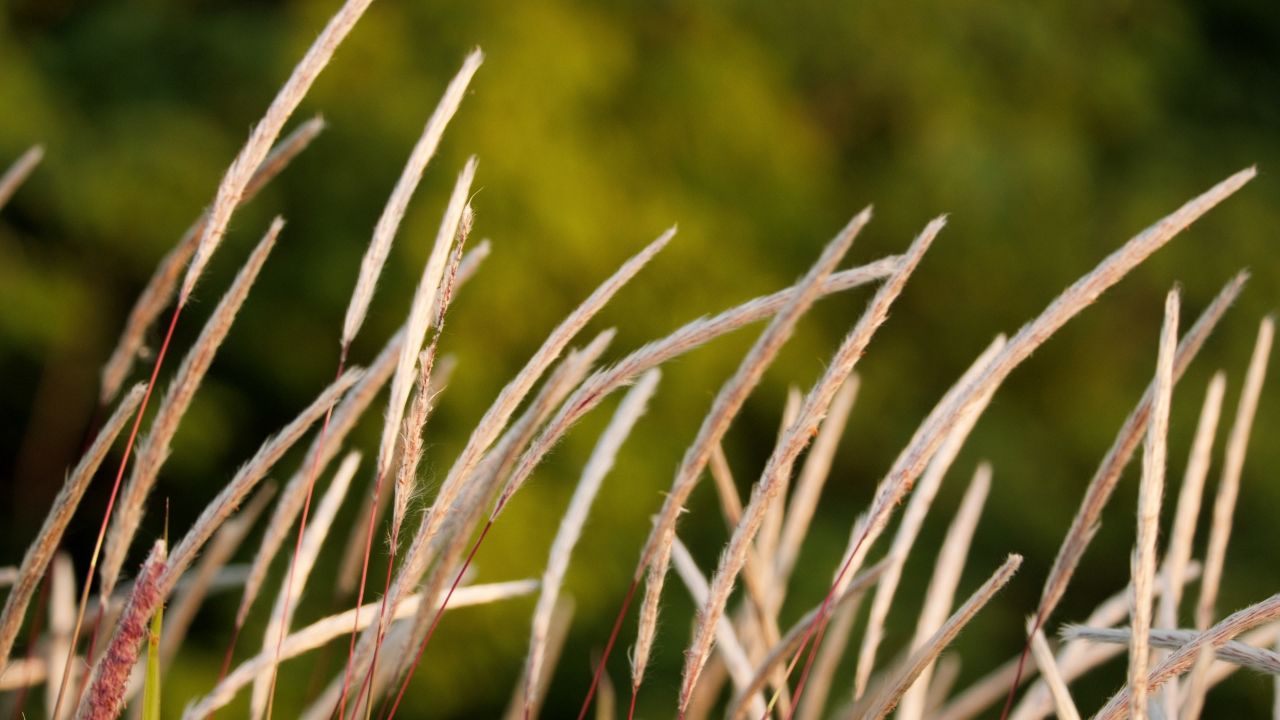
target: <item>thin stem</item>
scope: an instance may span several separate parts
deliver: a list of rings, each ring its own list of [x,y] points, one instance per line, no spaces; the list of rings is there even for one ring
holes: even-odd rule
[[[619,636],[621,627],[638,588],[640,578],[636,575],[631,582],[613,626],[603,652],[597,662],[589,689],[580,710],[577,720],[585,720],[605,668],[607,660]],[[633,694],[632,706],[634,707],[634,692]]]

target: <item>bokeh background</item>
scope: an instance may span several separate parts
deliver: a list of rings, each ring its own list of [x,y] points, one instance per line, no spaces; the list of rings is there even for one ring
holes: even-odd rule
[[[1260,2],[854,3],[798,2],[376,2],[323,74],[297,116],[324,113],[329,129],[236,220],[175,340],[180,351],[274,213],[289,224],[182,428],[154,499],[170,499],[174,527],[184,528],[241,461],[331,378],[342,316],[370,230],[420,128],[467,51],[479,44],[488,56],[410,208],[354,358],[367,360],[402,319],[454,176],[469,153],[479,155],[477,236],[493,238],[494,254],[458,299],[443,345],[460,363],[430,429],[426,484],[445,471],[474,421],[555,323],[619,263],[675,221],[677,240],[587,329],[619,328],[612,358],[695,317],[792,283],[851,214],[873,202],[877,217],[853,248],[848,265],[900,251],[932,216],[950,212],[950,222],[859,366],[864,383],[783,617],[784,625],[821,598],[853,519],[919,420],[996,332],[1013,330],[1125,239],[1229,173],[1256,162],[1261,176],[1070,324],[1006,382],[951,473],[909,567],[882,656],[909,638],[938,542],[977,461],[991,460],[996,481],[960,591],[967,594],[1011,550],[1027,556],[1020,575],[959,639],[964,683],[1020,650],[1021,629],[1089,477],[1152,373],[1164,292],[1179,282],[1191,318],[1237,269],[1251,267],[1254,279],[1175,394],[1169,477],[1179,479],[1208,375],[1228,370],[1227,423],[1260,318],[1280,301],[1275,242],[1280,158],[1280,4]],[[211,198],[224,167],[337,2],[9,1],[0,10],[0,166],[40,141],[48,157],[0,220],[0,565],[16,563],[74,457],[96,394],[97,372],[152,267]],[[574,713],[671,472],[714,395],[758,330],[742,331],[673,363],[602,493],[567,578],[577,616],[546,707],[548,718]],[[505,706],[525,653],[532,599],[451,615],[424,660],[405,717],[490,717]],[[1245,472],[1220,609],[1225,612],[1280,590],[1274,554],[1280,400],[1274,381],[1264,395]],[[740,483],[755,477],[772,442],[788,385],[809,386],[870,295],[866,290],[826,299],[809,315],[725,441]],[[611,404],[576,431],[515,501],[476,561],[481,581],[536,576],[579,469]],[[1126,582],[1136,484],[1131,466],[1057,618],[1077,619]],[[166,715],[213,683],[237,599],[228,594],[207,607],[165,689]],[[692,607],[675,578],[640,714],[670,716]],[[727,537],[709,483],[696,493],[680,533],[708,569]],[[1253,717],[1269,707],[1270,679],[1241,674],[1213,695],[1218,711]],[[321,662],[334,672],[337,655],[291,662],[281,675],[280,716],[299,708]],[[66,540],[82,573],[107,491],[106,477],[90,493]],[[1089,709],[1122,682],[1115,662],[1080,685],[1080,703]],[[330,589],[312,587],[301,621],[334,609]],[[379,420],[373,412],[355,438],[371,448]],[[618,652],[610,672],[623,683],[626,653]],[[161,532],[159,511],[149,515],[143,534]],[[323,562],[336,562],[342,538],[334,538]],[[1216,488],[1221,439],[1208,492]]]

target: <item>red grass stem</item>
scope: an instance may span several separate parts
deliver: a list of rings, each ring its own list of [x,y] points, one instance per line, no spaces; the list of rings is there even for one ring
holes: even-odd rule
[[[849,551],[848,559],[844,562],[820,608],[815,622],[808,627],[801,641],[797,654],[803,653],[811,638],[815,640],[810,650],[795,691],[788,720],[792,718],[801,701],[806,682],[830,617],[831,606],[838,589],[845,575],[849,570],[858,551],[867,536],[865,531]]]
[[[596,666],[590,686],[578,716],[578,720],[585,720],[606,665],[608,659],[615,645],[620,632],[623,621],[632,602],[639,585],[640,576],[636,576],[631,583],[616,618],[604,650]]]
[[[1031,640],[1041,628],[1044,618],[1043,614],[1037,613],[1032,629],[1028,634],[1028,638],[1019,657],[1018,665],[1000,716],[1001,720],[1007,720],[1011,712],[1018,687],[1025,669],[1025,664],[1030,650]]]
[[[426,649],[438,625],[449,602],[474,558],[479,548],[493,525],[492,517],[485,525],[456,576],[449,590],[440,606],[437,610],[423,640],[420,645],[415,658],[398,692],[386,720],[393,719],[410,682],[424,655]]]

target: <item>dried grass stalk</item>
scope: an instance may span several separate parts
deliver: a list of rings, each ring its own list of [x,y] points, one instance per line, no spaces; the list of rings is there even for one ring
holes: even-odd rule
[[[1222,579],[1236,501],[1250,434],[1265,377],[1274,334],[1274,320],[1269,316],[1261,322],[1249,366],[1247,370],[1232,428],[1228,437],[1223,469],[1213,509],[1212,521],[1204,564],[1204,576],[1196,608],[1195,621],[1197,631],[1206,629],[1214,616],[1218,590]],[[1207,675],[1212,659],[1212,654],[1206,650],[1196,662],[1183,703],[1184,717],[1197,718],[1203,705]]]
[[[449,471],[433,505],[419,525],[401,566],[385,597],[392,608],[410,585],[416,584],[426,572],[433,542],[462,491],[484,454],[497,438],[515,410],[537,380],[590,318],[670,240],[674,229],[664,234],[626,263],[553,330],[544,343],[514,379],[507,384],[473,431],[465,447]],[[372,649],[373,637],[367,631],[352,655],[358,656],[348,665],[358,665],[360,656]],[[500,511],[503,503],[518,486],[512,483],[494,508],[494,517]]]
[[[888,678],[872,698],[867,710],[859,716],[879,720],[892,711],[905,692],[915,681],[924,668],[931,664],[946,646],[950,644],[962,629],[973,617],[1012,577],[1022,562],[1022,556],[1012,553],[997,570],[947,621],[926,643],[913,652],[901,668]]]
[[[1022,327],[981,375],[952,401],[935,408],[877,490],[863,535],[854,541],[854,550],[840,575],[845,576],[858,570],[871,546],[883,530],[893,509],[909,490],[951,425],[958,420],[966,406],[979,402],[983,393],[1000,385],[1009,374],[1060,328],[1143,261],[1214,206],[1231,195],[1256,175],[1256,168],[1247,168],[1222,181],[1130,240],[1060,294],[1037,318]],[[841,584],[838,580],[834,590],[839,591]]]
[[[764,560],[757,547],[747,549],[747,561],[743,571],[749,579],[747,586],[752,608],[744,608],[743,616],[735,623],[749,657],[758,661],[770,645],[776,644],[781,637],[777,624],[777,610],[784,598],[783,583],[772,581],[772,564]],[[741,521],[743,509],[734,479],[721,443],[717,443],[713,449],[708,465],[729,532]],[[690,709],[695,706],[706,707],[714,702],[720,692],[699,687],[686,710],[686,718],[690,717]],[[721,687],[728,671],[722,667],[716,674],[714,684]],[[774,687],[785,693],[785,680],[778,674]],[[790,708],[789,693],[781,699],[780,705]],[[791,418],[784,423],[784,427],[794,420],[794,413],[788,408]],[[710,663],[720,662],[713,656]]]
[[[784,597],[785,584],[773,581],[773,559],[776,555],[785,515],[783,503],[776,503],[768,509],[755,543],[746,548],[746,559],[743,569],[750,607],[744,607],[742,616],[735,625],[741,628],[738,632],[742,639],[742,646],[751,659],[760,660],[765,652],[781,640],[781,632],[776,621]],[[743,508],[723,454],[723,443],[716,443],[709,464],[725,509],[737,517],[727,526],[730,533],[740,522]],[[793,385],[788,392],[776,440],[781,442],[800,412],[804,395]],[[783,715],[791,711],[790,693],[780,667],[770,682],[778,694],[774,703]],[[785,481],[779,496],[788,494]],[[718,455],[724,462],[722,467],[716,468]]]
[[[990,465],[984,462],[980,464],[963,498],[941,546],[931,579],[924,596],[925,600],[910,648],[914,650],[923,646],[933,634],[941,628],[951,608],[983,506],[989,493],[992,473]],[[933,672],[933,665],[929,664],[921,673],[919,678],[904,696],[897,717],[901,720],[920,720],[925,717],[926,699]]]
[[[817,506],[823,488],[829,475],[836,451],[858,392],[860,380],[856,372],[851,374],[837,393],[814,441],[798,478],[788,504],[774,565],[774,580],[780,596],[788,583]]]
[[[433,399],[430,381],[434,366],[437,345],[434,341],[418,358],[419,375],[417,389],[404,422],[401,438],[400,457],[393,487],[393,506],[391,534],[393,553],[398,542],[399,532],[408,509],[423,451],[423,431],[433,408]]]
[[[559,362],[525,410],[507,429],[473,472],[471,482],[482,486],[497,481],[504,489],[524,480],[512,475],[513,469],[541,427],[590,372],[616,336],[616,329],[609,328],[597,334],[585,347],[571,349],[564,360]]]
[[[489,437],[489,442],[476,449],[484,451],[509,417],[515,406],[528,392],[531,386],[568,342],[605,303],[659,252],[670,242],[676,230],[673,226],[626,263],[599,287],[555,329],[513,381],[506,386],[494,404],[486,413],[476,431],[481,434],[479,440]],[[500,494],[492,514],[495,519],[505,505],[528,477],[536,460],[532,456],[535,449],[530,447]]]
[[[206,696],[189,704],[183,714],[184,719],[203,718],[232,701],[238,691],[247,686],[273,663],[277,661],[274,648],[240,664]],[[278,662],[290,659],[322,646],[329,641],[349,633],[357,613],[355,608],[322,619],[288,636],[281,647]],[[537,589],[538,583],[533,579],[472,586],[460,588],[455,594],[452,605],[456,608],[485,604],[527,595]],[[417,611],[422,599],[420,593],[405,598],[400,604],[393,619],[399,620],[410,616]],[[376,600],[360,608],[361,628],[372,626],[379,604]]]
[[[308,452],[306,461],[290,480],[277,506],[262,542],[261,548],[254,558],[253,570],[247,583],[237,619],[237,627],[243,624],[250,606],[256,598],[271,562],[275,557],[305,501],[309,467],[317,475],[323,472],[349,433],[362,416],[395,369],[404,337],[403,328],[391,338],[371,364],[363,377],[333,413],[326,432],[316,438]],[[364,526],[354,523],[339,568],[335,589],[339,596],[349,595],[354,589],[363,555]],[[429,388],[432,398],[442,390],[456,362],[451,356],[445,356],[436,366]],[[464,255],[456,281],[461,284],[469,267],[472,275],[488,251],[487,247],[478,247]],[[381,517],[387,503],[379,503],[375,508],[373,495],[369,493],[357,517]]]
[[[338,567],[334,590],[335,599],[345,597],[354,592],[363,556],[361,540],[365,531],[358,523],[351,526],[348,542],[343,545],[345,549]],[[447,385],[457,364],[457,358],[453,355],[445,355],[436,361],[429,386],[429,393],[433,398],[438,397]],[[374,517],[374,527],[378,526],[390,503],[386,496],[379,498],[376,506],[371,493],[362,493],[364,500],[355,517]],[[480,247],[475,247],[464,256],[457,280],[460,284],[463,279],[463,272]],[[389,379],[390,369],[386,375]]]
[[[241,201],[256,171],[262,164],[276,138],[313,83],[372,0],[348,0],[329,21],[279,91],[221,180],[196,249],[182,282],[178,302],[179,306],[185,305],[197,281],[225,233],[232,214]]]
[[[716,627],[719,652],[736,689],[742,691],[753,679],[752,665],[731,623],[721,616]],[[701,605],[707,601],[709,589],[707,581],[686,547],[677,537],[673,545],[673,558],[677,572],[686,586],[695,604]],[[753,716],[760,717],[766,715],[766,704],[757,687],[744,701]]]
[[[759,297],[709,318],[703,318],[690,322],[662,339],[646,344],[605,370],[598,372],[579,388],[537,439],[530,452],[531,458],[542,458],[570,427],[614,391],[631,383],[642,373],[714,339],[749,324],[769,317],[788,305],[801,288],[794,286],[766,296]],[[819,291],[820,296],[843,291],[882,279],[893,273],[901,262],[898,256],[890,256],[863,266],[831,274],[822,284]]]
[[[263,636],[262,654],[266,654],[274,647],[277,640],[292,624],[293,618],[324,541],[328,535],[339,508],[344,500],[360,461],[360,452],[352,451],[345,456],[316,510],[306,531],[294,562],[296,576],[293,582],[283,586],[277,598]],[[255,680],[250,705],[252,718],[260,718],[267,709],[269,684],[275,669],[274,662]]]
[[[1280,675],[1280,653],[1244,642],[1232,640],[1217,648],[1214,654],[1216,660],[1269,675]],[[1061,630],[1064,640],[1125,645],[1130,643],[1131,630],[1123,628],[1102,628],[1068,625]],[[1197,639],[1201,631],[1187,630],[1153,629],[1150,634],[1150,641],[1153,647],[1175,650]]]
[[[779,499],[782,489],[782,478],[789,476],[800,453],[814,436],[834,397],[864,353],[873,335],[888,317],[889,309],[904,288],[907,281],[945,224],[945,218],[938,218],[927,225],[908,250],[898,271],[881,286],[862,315],[836,351],[826,371],[807,395],[796,422],[789,427],[783,440],[778,443],[752,493],[752,497],[712,579],[711,597],[700,613],[690,652],[686,657],[680,704],[685,707],[710,649],[712,637],[708,631],[723,613],[735,580],[745,561],[744,551],[759,531],[768,507]]]
[[[616,334],[612,328],[602,332],[581,350],[572,350],[556,368],[521,416],[512,424],[473,472],[472,478],[456,499],[441,511],[442,504],[438,496],[430,512],[453,513],[453,520],[445,522],[429,547],[429,552],[418,554],[416,561],[426,566],[430,558],[443,556],[426,583],[430,595],[442,589],[459,558],[467,540],[487,503],[491,501],[500,483],[538,428],[589,371]],[[425,645],[433,623],[440,616],[440,609],[421,605],[408,634],[407,645]],[[407,676],[422,655],[405,652],[393,672],[387,676]],[[362,647],[357,657],[357,664],[362,664],[368,651],[366,641],[362,638]],[[462,581],[460,573],[455,583]]]
[[[28,548],[17,571],[0,617],[0,676],[5,672],[11,651],[31,599],[52,558],[73,515],[89,484],[115,439],[136,410],[143,396],[144,386],[136,385],[121,401],[80,461],[71,472],[59,492],[36,537]]]
[[[43,146],[35,145],[24,152],[0,177],[0,209],[4,208],[17,190],[26,180],[43,158],[44,154]]]
[[[195,250],[208,218],[207,211],[187,230],[174,248],[170,250],[160,262],[130,311],[116,346],[101,370],[100,403],[106,405],[115,397],[141,351],[147,331],[162,313],[172,299],[182,272]],[[278,175],[326,127],[323,118],[316,116],[302,124],[276,146],[257,169],[245,190],[241,203],[249,202],[258,191]]]
[[[1154,388],[1150,387],[1126,420],[1087,488],[1081,507],[1074,518],[1045,583],[1037,613],[1043,625],[1055,609],[1097,527],[1100,515],[1143,434],[1149,421]],[[1248,273],[1238,273],[1219,293],[1185,334],[1179,345],[1174,366],[1175,383],[1180,378],[1221,318],[1239,294],[1248,278]],[[1019,667],[1019,660],[1015,659],[968,689],[946,707],[940,716],[941,720],[965,720],[974,716],[1008,692],[1011,683],[1026,681]],[[1215,195],[1221,184],[1205,195]],[[1198,199],[1188,205],[1196,206]]]
[[[1121,647],[1110,653],[1098,653],[1097,647],[1082,643],[1067,643],[1056,656],[1056,664],[1064,680],[1068,683],[1104,662],[1119,654]],[[1039,720],[1053,713],[1053,702],[1048,688],[1042,679],[1037,681],[1013,710],[1010,720]],[[1095,608],[1084,621],[1085,625],[1110,627],[1128,619],[1131,590],[1127,586],[1121,592],[1114,594]],[[1201,570],[1199,563],[1191,562],[1180,580],[1185,583],[1198,579]],[[1168,568],[1164,568],[1156,586],[1157,595],[1162,596],[1169,591]],[[1004,695],[1013,678],[1009,677],[1000,696]],[[1018,658],[1014,658],[1007,667],[1015,668]]]
[[[581,351],[573,351],[555,370],[526,410],[497,441],[486,455],[483,461],[475,464],[463,481],[445,482],[417,531],[400,569],[388,591],[386,607],[389,615],[408,587],[421,581],[433,558],[437,560],[436,568],[424,584],[429,596],[434,596],[445,584],[461,558],[469,533],[497,492],[508,468],[537,429],[584,377],[616,333],[606,329]],[[440,608],[421,605],[408,635],[408,646],[425,643],[434,618],[439,618]],[[351,662],[352,671],[357,676],[367,669],[377,641],[377,628],[369,629],[360,637]],[[405,652],[393,674],[406,674],[421,655]],[[317,715],[340,701],[336,692],[327,707],[325,697],[313,704]],[[549,338],[547,342],[559,342],[558,338]],[[478,440],[473,430],[472,441]]]
[[[1150,421],[1155,385],[1154,379],[1136,406],[1129,414],[1090,482],[1075,516],[1046,579],[1036,613],[1042,626],[1055,609],[1099,526],[1099,518],[1123,472],[1145,432]],[[1175,384],[1181,377],[1225,312],[1238,296],[1249,276],[1241,271],[1229,281],[1186,333],[1178,346],[1174,361],[1173,380]],[[1021,680],[1021,668],[1014,672],[1013,677]]]
[[[464,552],[470,547],[467,564],[479,546],[471,542],[471,535],[497,492],[499,474],[478,474],[460,498],[454,513],[437,536],[431,548],[431,556],[438,558],[435,566],[420,586],[424,596],[442,598],[433,606],[420,605],[403,644],[404,650],[397,655],[403,660],[393,673],[388,671],[393,665],[386,662],[380,674],[369,673],[372,680],[368,701],[372,703],[396,677],[404,677],[389,713],[393,716],[424,653],[431,636],[449,605],[452,590],[463,581],[466,565],[462,565]],[[357,654],[356,662],[362,673],[368,660],[370,648],[366,644],[363,654]],[[362,713],[358,703],[353,709],[352,716],[357,717]]]
[[[677,519],[708,462],[712,448],[722,439],[733,419],[791,333],[799,319],[818,297],[818,286],[832,272],[870,217],[869,207],[853,218],[824,249],[819,258],[798,285],[802,288],[785,308],[775,316],[744,357],[732,376],[722,385],[694,440],[686,451],[652,530],[645,544],[635,578],[647,567],[649,571],[636,644],[632,654],[632,692],[641,684],[656,630],[659,599],[669,564]],[[688,695],[682,690],[681,708],[687,707]],[[716,625],[713,618],[707,624],[708,629]]]
[[[655,369],[645,374],[623,400],[610,423],[601,436],[586,465],[553,541],[542,579],[540,594],[533,615],[529,654],[526,662],[523,682],[525,702],[523,709],[526,717],[534,715],[534,699],[538,697],[536,690],[544,681],[543,661],[552,620],[569,562],[595,498],[605,478],[612,468],[619,449],[646,408],[660,378],[660,372]]]
[[[362,602],[374,530],[383,484],[390,470],[392,452],[408,397],[414,360],[434,319],[438,338],[462,251],[452,252],[454,240],[461,249],[472,227],[473,215],[467,200],[477,163],[473,155],[464,166],[449,201],[435,242],[414,297],[405,329],[406,336],[391,383],[390,402],[376,464],[373,497],[365,535],[365,546],[357,606]],[[446,92],[445,109],[433,114],[378,222],[362,266],[344,324],[338,366],[341,373],[351,343],[362,323],[392,240],[428,160],[433,155],[446,121],[452,116],[466,86],[483,56],[476,51],[463,63],[462,78],[455,81]],[[404,444],[420,443],[421,427],[426,421],[430,374],[436,347],[434,340],[422,364],[420,403],[415,405],[414,428],[404,430]],[[419,458],[411,456],[412,468],[403,468],[395,486],[397,511],[392,536],[392,554],[394,558],[403,511],[407,506],[409,486]],[[302,517],[297,543],[301,544],[316,474],[313,468],[307,475]],[[268,701],[268,714],[276,683],[273,670]],[[286,595],[295,570],[292,561],[286,583]],[[388,583],[394,563],[394,559],[388,563]],[[356,637],[353,629],[352,648]]]
[[[1195,529],[1202,501],[1203,490],[1210,463],[1210,456],[1219,419],[1225,390],[1225,375],[1220,371],[1215,373],[1209,385],[1204,399],[1178,500],[1167,552],[1163,565],[1169,584],[1169,590],[1161,595],[1157,613],[1159,626],[1168,629],[1177,627],[1183,580],[1190,558]],[[1173,678],[1164,686],[1162,695],[1166,717],[1176,718],[1179,701],[1178,678]]]
[[[452,518],[446,521],[434,539],[427,557],[439,557],[437,565],[423,585],[430,596],[443,590],[450,577],[454,577],[454,588],[459,584],[483,538],[493,523],[492,515],[460,570],[458,566],[469,540],[489,503],[493,501],[517,458],[533,437],[537,430],[582,380],[609,345],[617,332],[609,328],[598,335],[581,350],[574,349],[558,365],[525,410],[496,443],[472,474],[472,478],[451,507]],[[407,646],[418,646],[418,653],[404,652],[393,673],[386,673],[386,682],[393,677],[405,677],[400,692],[401,697],[422,656],[444,608],[421,606],[407,635]],[[438,511],[440,504],[438,497],[432,511]]]
[[[631,382],[642,372],[727,332],[775,313],[789,302],[799,289],[794,287],[743,304],[711,318],[692,322],[663,339],[634,352],[608,370],[597,374],[589,384],[580,389],[543,434],[536,444],[539,450],[530,452],[531,457],[540,459],[569,427],[612,391]],[[833,274],[822,285],[821,294],[842,291],[883,278],[896,269],[901,259],[891,256],[864,266]],[[460,274],[466,271],[466,261]]]
[[[1129,414],[1086,489],[1085,495],[1059,550],[1044,586],[1037,614],[1042,624],[1047,621],[1061,598],[1099,523],[1099,519],[1125,467],[1136,450],[1149,424],[1155,389],[1154,379],[1137,405]],[[1247,273],[1239,273],[1225,286],[1185,334],[1178,347],[1174,363],[1173,378],[1176,384],[1225,312],[1238,296],[1248,278]]]
[[[445,129],[460,105],[470,81],[483,61],[483,53],[476,48],[467,56],[461,68],[446,88],[444,95],[428,120],[420,137],[413,149],[375,227],[371,241],[362,260],[359,275],[344,320],[341,342],[342,347],[348,347],[355,338],[366,315],[379,276],[389,254],[393,239],[427,165],[434,156]]]
[[[1280,625],[1273,623],[1240,636],[1240,642],[1250,647],[1257,647],[1265,645],[1273,645],[1280,637]],[[1226,679],[1239,670],[1240,666],[1232,663],[1217,661],[1213,665],[1209,674],[1208,687],[1212,688]]]
[[[276,435],[268,438],[256,453],[235,475],[203,511],[170,555],[165,571],[160,580],[162,599],[168,597],[178,579],[186,570],[216,530],[223,525],[275,464],[327,410],[337,400],[359,380],[363,371],[357,367],[350,369],[329,386],[306,408]]]
[[[767,681],[771,681],[771,673],[782,665],[784,661],[796,651],[803,636],[819,617],[819,607],[814,607],[798,620],[782,637],[776,644],[768,649],[763,660],[757,663],[750,682],[739,688],[729,706],[726,717],[739,719],[749,708],[747,700],[762,689]],[[867,589],[882,578],[886,565],[883,561],[863,571],[837,601],[837,610],[854,612]]]
[[[429,328],[434,318],[431,312],[444,279],[454,241],[471,228],[463,222],[467,209],[467,200],[476,171],[476,158],[470,157],[459,175],[447,205],[434,245],[415,292],[405,330],[405,341],[401,348],[395,372],[392,377],[389,404],[378,455],[375,475],[383,479],[389,470],[395,444],[415,376],[413,369]]]
[[[572,339],[618,290],[639,272],[674,236],[673,227],[625,263],[552,331],[543,344],[512,381],[506,385],[474,429],[465,447],[451,468],[431,509],[419,525],[401,568],[392,584],[388,595],[392,606],[409,586],[416,584],[426,571],[431,544],[456,500],[484,454],[499,436],[521,402],[528,394],[536,382]],[[518,486],[511,484],[505,490],[494,511],[494,516]]]
[[[1237,636],[1254,628],[1280,618],[1280,593],[1265,600],[1234,613],[1205,631],[1197,634],[1194,640],[1183,645],[1149,672],[1146,683],[1153,689],[1158,688],[1171,677],[1187,672],[1196,662],[1201,651],[1207,651],[1211,655]],[[1129,701],[1129,690],[1127,686],[1110,699],[1103,709],[1094,716],[1094,720],[1122,720],[1128,717]]]
[[[859,651],[854,684],[854,700],[861,698],[865,691],[875,664],[875,656],[884,633],[884,626],[893,602],[906,562],[944,478],[978,420],[990,402],[992,393],[988,392],[979,403],[975,405],[958,421],[928,465],[910,498],[888,553],[890,564],[881,582],[877,584],[868,620],[868,626]],[[1006,343],[1006,338],[1000,334],[970,366],[953,387],[953,392],[965,387],[981,373]],[[941,623],[950,611],[949,597],[936,622]]]
[[[646,371],[723,335],[747,325],[773,316],[790,305],[802,289],[803,280],[792,287],[751,300],[708,318],[701,318],[690,322],[663,338],[646,344],[591,379],[568,406],[574,419],[580,417],[601,398]],[[831,274],[819,285],[818,296],[822,297],[887,278],[896,272],[903,258],[890,256],[863,266]]]
[[[94,668],[89,688],[81,701],[76,713],[77,720],[114,720],[122,710],[130,674],[138,658],[141,644],[149,635],[150,617],[163,602],[165,593],[161,582],[166,569],[166,547],[164,541],[157,541],[142,568],[124,611],[105,652]]]
[[[1052,695],[1059,720],[1080,720],[1080,714],[1074,703],[1066,683],[1059,671],[1056,661],[1042,630],[1036,626],[1035,617],[1030,616],[1027,623],[1027,631],[1031,639],[1032,652],[1042,675]]]
[[[1143,683],[1148,669],[1150,650],[1147,639],[1151,624],[1156,568],[1156,545],[1164,486],[1169,418],[1173,385],[1173,366],[1177,343],[1180,299],[1176,288],[1166,296],[1164,320],[1160,335],[1151,418],[1144,448],[1143,467],[1139,490],[1136,545],[1131,560],[1131,614],[1133,631],[1129,654],[1128,678],[1132,689],[1130,713],[1139,720],[1146,720],[1148,713],[1148,690]]]
[[[202,381],[273,247],[284,225],[283,218],[276,217],[264,236],[252,252],[209,318],[196,341],[183,360],[162,400],[146,436],[141,442],[131,475],[125,486],[107,538],[100,568],[100,597],[110,596],[144,513],[146,501],[170,452],[171,442]]]
[[[746,651],[751,659],[759,661],[768,648],[782,639],[777,623],[777,613],[785,594],[785,583],[772,581],[774,571],[772,562],[767,562],[757,546],[746,549],[746,563],[744,569],[751,606],[734,625],[738,627]],[[737,484],[733,477],[722,443],[716,443],[708,464],[727,527],[732,532],[742,519],[742,500],[737,494]],[[702,686],[708,683],[705,676],[685,712],[686,718],[691,715],[690,708],[697,706],[706,707],[715,702],[719,692]],[[782,693],[779,704],[781,708],[791,708],[790,695],[787,691],[785,679],[778,670],[772,686]],[[722,685],[726,671],[718,671],[713,684]],[[787,408],[791,418],[784,424],[789,426],[796,416]],[[718,662],[713,655],[711,662]]]

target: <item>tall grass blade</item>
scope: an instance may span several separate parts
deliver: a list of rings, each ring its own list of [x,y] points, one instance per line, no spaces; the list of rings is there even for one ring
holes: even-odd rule
[[[1177,341],[1180,303],[1179,292],[1175,289],[1166,297],[1163,326],[1160,333],[1154,396],[1150,425],[1146,437],[1138,499],[1137,538],[1131,561],[1131,585],[1133,589],[1131,604],[1131,624],[1133,629],[1129,651],[1129,682],[1132,689],[1130,713],[1136,718],[1144,720],[1148,717],[1148,690],[1143,683],[1148,668],[1150,653],[1148,634],[1151,628],[1156,566],[1156,543],[1164,489],[1169,419],[1173,385],[1173,367]]]

